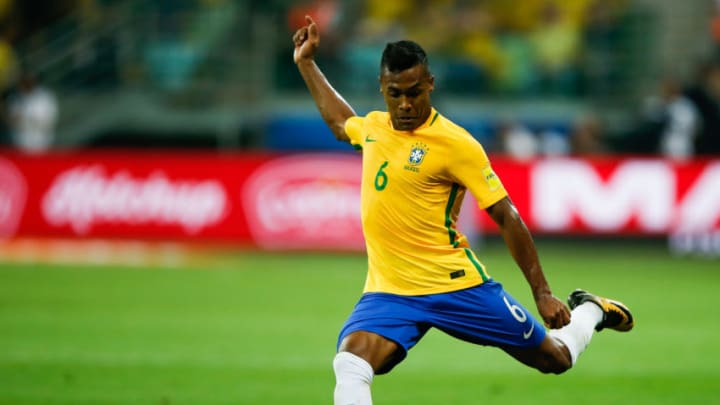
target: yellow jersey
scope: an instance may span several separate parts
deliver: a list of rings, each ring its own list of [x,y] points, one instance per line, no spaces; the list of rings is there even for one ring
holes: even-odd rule
[[[383,292],[404,295],[423,295],[454,291],[478,285],[489,279],[486,269],[471,250],[466,237],[457,230],[456,223],[465,192],[468,188],[483,210],[507,196],[507,192],[493,171],[483,147],[465,130],[444,117],[433,108],[427,122],[412,131],[394,131],[388,112],[372,112],[364,117],[352,117],[345,122],[345,130],[353,146],[362,150],[361,216],[368,257],[368,270],[364,292]]]

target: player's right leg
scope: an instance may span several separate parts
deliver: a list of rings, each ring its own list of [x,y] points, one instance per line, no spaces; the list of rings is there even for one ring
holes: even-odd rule
[[[333,367],[336,379],[336,384],[334,392],[334,405],[372,405],[372,399],[370,387],[374,376],[377,371],[387,367],[400,347],[394,342],[374,333],[363,331],[357,331],[351,333],[343,338],[333,362]]]
[[[374,376],[386,373],[405,358],[407,352],[425,333],[429,327],[422,322],[423,312],[413,305],[413,298],[381,293],[364,294],[341,330],[338,341],[338,351],[333,362],[336,379],[334,398],[336,405],[368,405],[372,403],[370,387]]]

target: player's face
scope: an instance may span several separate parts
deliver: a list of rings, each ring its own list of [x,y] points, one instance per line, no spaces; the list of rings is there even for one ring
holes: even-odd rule
[[[411,131],[422,125],[428,118],[431,112],[430,94],[434,88],[434,78],[423,65],[419,64],[409,69],[394,73],[383,68],[380,76],[381,92],[383,93],[394,130]]]

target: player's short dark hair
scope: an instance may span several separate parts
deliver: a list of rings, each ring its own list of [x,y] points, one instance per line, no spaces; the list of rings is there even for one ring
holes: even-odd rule
[[[402,40],[400,41],[387,43],[383,52],[380,67],[382,72],[383,67],[389,71],[395,73],[411,68],[419,64],[428,67],[428,61],[426,53],[420,45],[410,40]]]

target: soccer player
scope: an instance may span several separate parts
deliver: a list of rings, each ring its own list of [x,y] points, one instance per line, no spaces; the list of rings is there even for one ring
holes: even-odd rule
[[[337,138],[362,151],[361,215],[368,256],[368,271],[363,294],[341,331],[333,364],[336,380],[334,399],[336,405],[363,405],[372,403],[370,385],[374,376],[386,373],[398,364],[431,327],[468,342],[498,347],[519,361],[544,373],[562,373],[571,368],[595,332],[607,328],[628,332],[633,326],[632,314],[622,303],[578,290],[569,295],[567,306],[553,295],[544,275],[532,238],[480,145],[469,133],[443,116],[431,106],[430,96],[435,84],[424,49],[410,40],[386,44],[380,63],[380,88],[388,110],[359,117],[327,80],[313,60],[321,38],[311,17],[306,17],[307,24],[294,34],[294,60],[323,118]],[[489,276],[485,267],[469,247],[467,239],[455,227],[465,190],[470,191],[498,226],[512,256],[524,275],[532,291],[538,311],[548,329]]]

